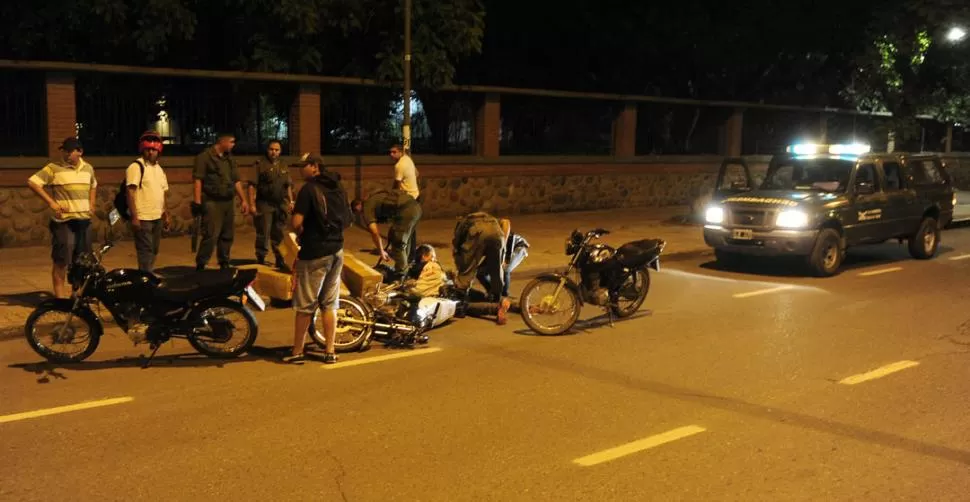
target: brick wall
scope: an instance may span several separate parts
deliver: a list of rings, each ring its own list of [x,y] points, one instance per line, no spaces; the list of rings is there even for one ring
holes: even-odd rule
[[[75,81],[71,74],[51,73],[47,75],[46,84],[47,125],[48,153],[51,157],[59,157],[59,147],[65,138],[76,136],[76,128]]]

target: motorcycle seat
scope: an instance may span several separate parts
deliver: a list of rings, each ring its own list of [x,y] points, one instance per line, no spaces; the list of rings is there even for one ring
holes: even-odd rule
[[[157,290],[157,294],[163,299],[181,303],[193,301],[211,296],[228,295],[232,286],[236,280],[238,269],[231,269],[207,270],[163,279]]]
[[[617,259],[620,264],[628,268],[638,268],[650,262],[661,253],[666,242],[661,239],[644,239],[623,244],[617,251]]]

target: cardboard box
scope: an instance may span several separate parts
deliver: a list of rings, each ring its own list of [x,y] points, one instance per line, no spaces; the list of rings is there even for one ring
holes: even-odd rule
[[[288,272],[282,272],[264,265],[253,264],[240,266],[239,269],[257,269],[257,275],[256,280],[253,286],[257,293],[264,297],[269,297],[285,301],[292,300],[292,274]]]
[[[297,258],[299,250],[299,246],[297,243],[297,235],[293,232],[287,232],[284,237],[280,245],[280,252],[287,268],[292,267]]]
[[[362,292],[367,291],[373,291],[376,285],[383,281],[383,275],[378,271],[349,252],[344,251],[344,263],[342,273],[342,280],[346,285],[352,295],[359,298],[363,296]]]

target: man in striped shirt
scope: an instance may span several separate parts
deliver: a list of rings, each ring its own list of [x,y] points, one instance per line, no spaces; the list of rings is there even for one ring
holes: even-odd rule
[[[55,297],[67,298],[71,295],[66,280],[67,267],[83,252],[90,252],[92,248],[90,221],[95,207],[97,183],[93,167],[82,159],[83,149],[78,139],[72,137],[64,140],[60,147],[63,159],[59,162],[51,162],[29,178],[28,185],[40,198],[44,200],[53,212],[49,226],[52,239],[52,258],[53,262],[52,277]]]

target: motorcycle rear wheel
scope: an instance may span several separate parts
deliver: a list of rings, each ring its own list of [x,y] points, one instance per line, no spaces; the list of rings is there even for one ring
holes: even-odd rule
[[[335,338],[335,351],[343,353],[365,349],[364,344],[368,339],[373,327],[360,324],[372,320],[369,309],[359,300],[351,296],[343,295],[338,300],[337,318]],[[308,333],[315,342],[322,348],[326,348],[326,342],[324,337],[321,311],[318,307],[314,312]],[[354,323],[349,323],[345,320],[357,321]]]
[[[548,305],[551,300],[551,293],[559,286],[559,281],[552,278],[536,278],[527,284],[523,289],[520,295],[520,310],[523,320],[528,327],[537,333],[543,335],[560,335],[570,330],[578,320],[582,306],[580,298],[573,289],[564,285],[561,289],[556,300],[557,304],[565,298],[569,304],[566,320],[560,323],[546,325],[540,320],[535,317],[549,309],[554,309],[555,305]],[[534,292],[544,287],[551,288],[550,292],[546,293],[535,302],[530,298]]]
[[[229,322],[222,317],[231,313],[241,315],[246,322],[247,332],[243,338],[234,344],[230,345],[235,337],[236,326],[232,325],[229,332],[230,338],[224,341],[216,340],[215,335],[223,333],[216,333],[217,328],[213,327],[213,336],[196,333],[192,333],[187,336],[189,342],[195,350],[209,357],[222,359],[235,358],[249,351],[254,343],[258,333],[258,324],[252,312],[242,304],[226,299],[205,304],[196,315],[203,316],[206,312],[223,311],[223,314],[210,315],[209,321]],[[224,329],[226,326],[221,326],[217,329]]]
[[[89,357],[98,347],[102,330],[101,324],[91,312],[86,310],[77,311],[73,315],[69,326],[65,326],[65,321],[54,322],[52,335],[55,344],[63,343],[57,339],[69,338],[73,340],[80,328],[85,328],[87,339],[77,345],[79,350],[69,352],[56,349],[41,341],[37,324],[40,319],[47,314],[56,313],[70,315],[71,309],[70,305],[53,305],[40,307],[31,313],[25,323],[24,330],[26,339],[33,350],[49,361],[57,363],[73,363],[82,361]]]
[[[649,290],[650,282],[649,272],[644,269],[637,269],[632,275],[634,282],[632,287],[636,288],[636,295],[631,298],[632,302],[624,306],[618,305],[611,306],[614,315],[618,318],[626,318],[636,313],[640,308],[644,302]],[[620,293],[622,296],[622,287]]]

